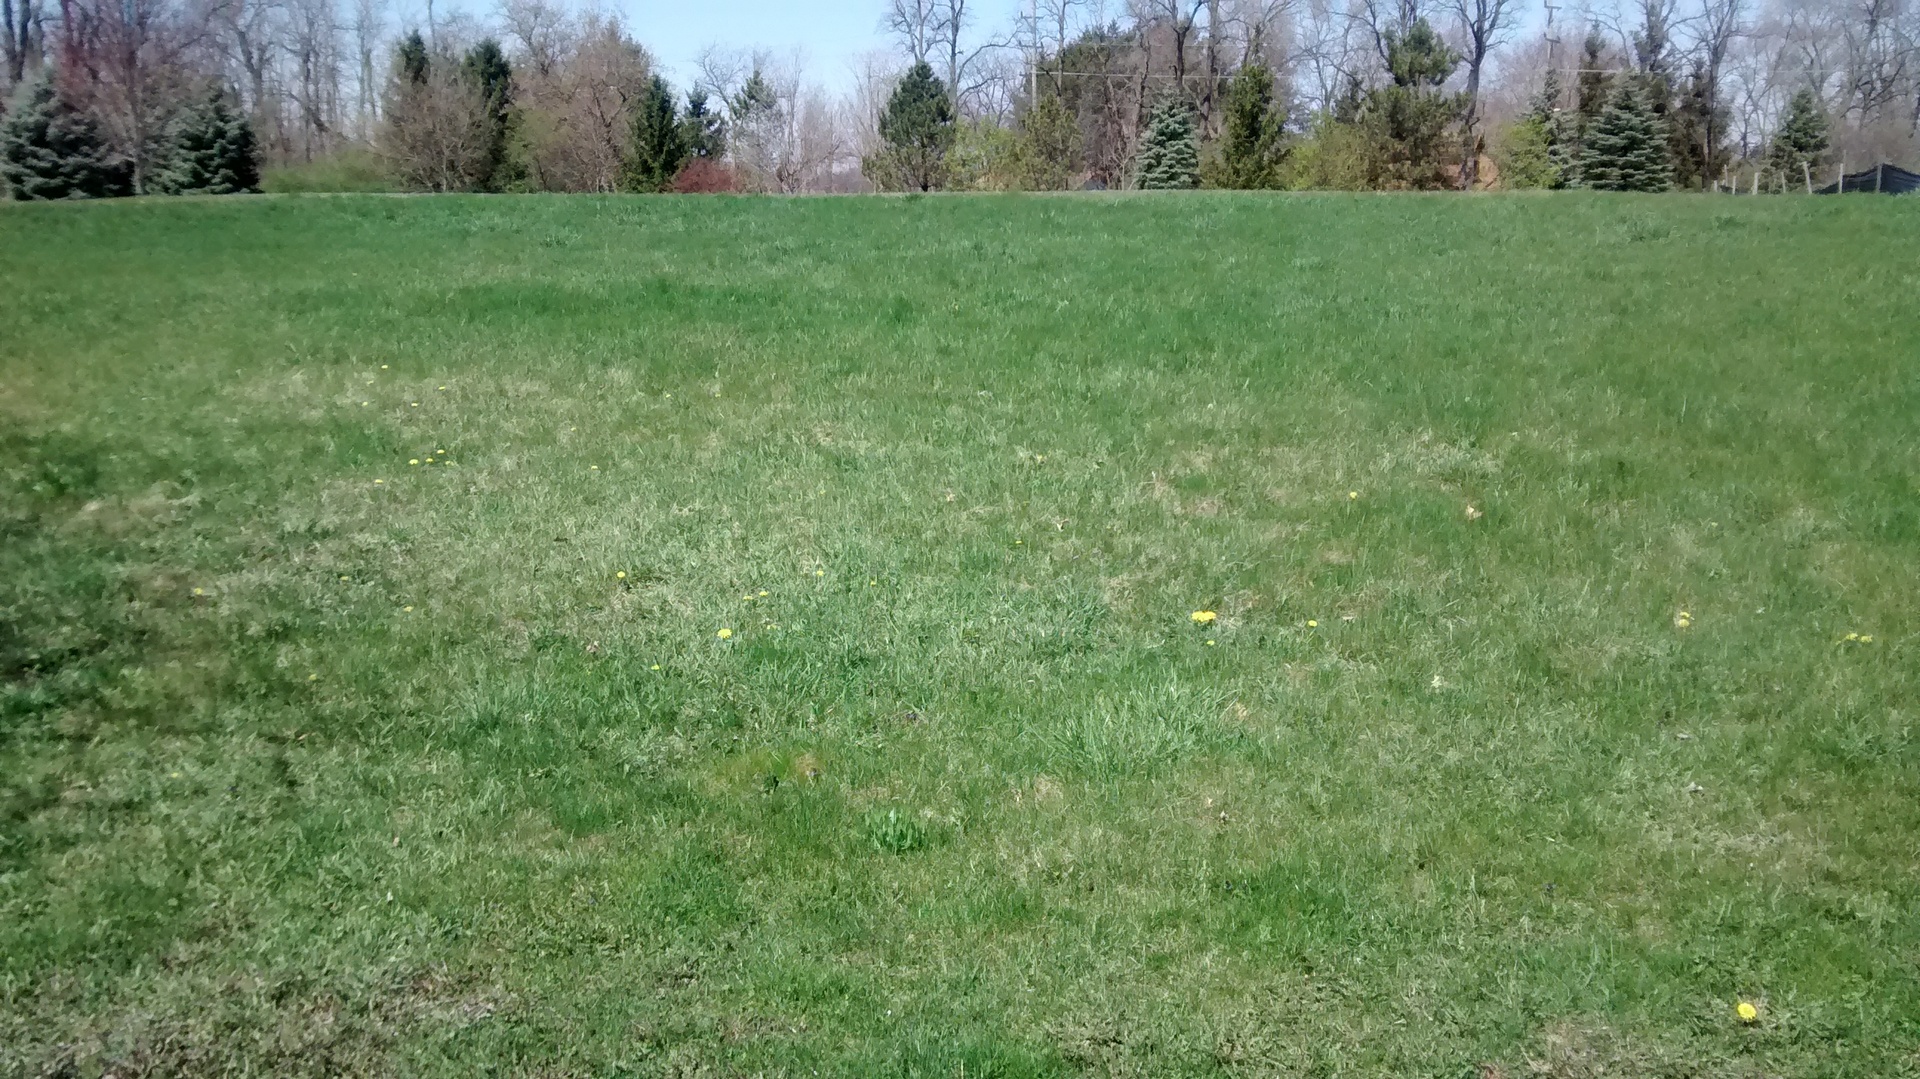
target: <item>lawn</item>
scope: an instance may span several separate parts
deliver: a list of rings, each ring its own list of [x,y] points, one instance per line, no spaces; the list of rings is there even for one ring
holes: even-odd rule
[[[0,207],[0,1074],[1146,1076],[1887,1076],[1920,1074],[1920,278],[1920,201],[1877,199],[1198,195],[869,198],[275,197]]]

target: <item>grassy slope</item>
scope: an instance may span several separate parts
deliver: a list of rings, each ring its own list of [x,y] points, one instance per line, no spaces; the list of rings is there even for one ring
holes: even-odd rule
[[[5,207],[0,239],[0,1072],[113,1063],[164,1070],[629,1072],[1460,1075],[1482,1062],[1577,1073],[1884,1075],[1920,1069],[1920,759],[1912,733],[1920,687],[1920,320],[1913,315],[1920,202],[1890,200],[1194,196],[864,199],[343,198]],[[1739,997],[1762,1004],[1755,1029],[1731,1020]]]

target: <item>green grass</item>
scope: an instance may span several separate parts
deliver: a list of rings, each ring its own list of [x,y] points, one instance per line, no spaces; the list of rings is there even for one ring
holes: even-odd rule
[[[1915,315],[1920,202],[1888,199],[1199,195],[1176,197],[235,199],[5,207],[0,233],[0,1073],[1032,1076],[1890,1076],[1920,1072],[1920,318]]]

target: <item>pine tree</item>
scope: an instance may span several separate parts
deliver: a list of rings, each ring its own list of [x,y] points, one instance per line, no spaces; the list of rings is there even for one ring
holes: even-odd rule
[[[1829,145],[1828,118],[1812,88],[1801,88],[1790,100],[1787,113],[1770,143],[1766,160],[1767,168],[1790,183],[1801,183],[1809,169],[1818,163]]]
[[[708,158],[716,160],[725,157],[727,144],[727,125],[724,117],[712,109],[704,89],[689,92],[682,122],[684,141],[691,156],[695,158]]]
[[[426,83],[430,70],[430,59],[426,44],[418,29],[413,29],[402,41],[396,50],[395,63],[397,73],[407,82],[415,86],[422,86]]]
[[[1197,187],[1199,166],[1192,112],[1185,101],[1170,96],[1162,99],[1155,107],[1136,162],[1135,185],[1141,189],[1189,189]]]
[[[631,146],[625,170],[625,188],[630,191],[651,193],[666,191],[690,154],[676,110],[674,97],[665,79],[655,74],[650,80],[633,117]]]
[[[1579,183],[1577,166],[1582,156],[1587,134],[1598,121],[1612,95],[1612,80],[1604,66],[1606,62],[1606,42],[1597,25],[1591,25],[1583,43],[1581,66],[1576,84],[1576,115],[1573,134],[1575,146],[1570,156],[1575,168],[1569,172],[1568,183]]]
[[[1025,188],[1040,190],[1064,190],[1070,186],[1081,147],[1081,132],[1074,116],[1058,93],[1045,89],[1036,103],[1029,107],[1020,119],[1020,139],[1017,149],[1018,182]]]
[[[484,191],[498,191],[510,186],[515,179],[509,165],[509,141],[512,128],[512,69],[497,40],[488,38],[473,47],[463,58],[461,72],[467,83],[480,99],[484,146],[476,172],[474,187]]]
[[[945,179],[945,159],[955,140],[955,114],[946,87],[934,74],[930,66],[923,61],[912,66],[895,87],[880,118],[878,127],[884,146],[871,162],[863,162],[863,168],[882,188],[927,191],[943,186]]]
[[[1386,35],[1387,63],[1392,82],[1368,92],[1360,120],[1370,135],[1375,148],[1372,186],[1398,189],[1413,188],[1433,189],[1456,186],[1445,170],[1454,162],[1457,145],[1447,135],[1464,110],[1465,95],[1443,93],[1443,86],[1461,59],[1422,17],[1403,34],[1390,32]]]
[[[1276,109],[1273,100],[1274,77],[1271,70],[1258,62],[1242,66],[1230,82],[1226,93],[1224,130],[1218,164],[1206,170],[1208,182],[1213,186],[1241,189],[1263,189],[1278,186],[1280,161],[1283,155],[1282,136],[1283,118]]]
[[[1638,86],[1631,81],[1621,85],[1586,137],[1582,161],[1583,185],[1600,190],[1625,191],[1665,191],[1671,186],[1672,176],[1667,133]]]
[[[1544,157],[1543,168],[1535,175],[1544,182],[1537,186],[1565,188],[1576,170],[1578,145],[1576,124],[1561,108],[1562,89],[1557,71],[1549,67],[1540,92],[1535,98],[1524,122],[1536,125],[1540,147]]]
[[[247,119],[229,107],[227,91],[215,83],[204,98],[185,107],[170,126],[167,152],[151,183],[154,190],[164,194],[230,194],[259,190],[259,164],[255,134]]]
[[[120,196],[130,193],[130,174],[124,163],[113,158],[92,117],[68,104],[55,89],[51,69],[44,72],[0,126],[0,175],[15,200],[40,200]]]

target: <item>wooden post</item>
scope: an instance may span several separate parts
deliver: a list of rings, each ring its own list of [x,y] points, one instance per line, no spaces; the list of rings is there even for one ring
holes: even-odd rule
[[[1757,195],[1761,169],[1756,166],[1752,179],[1750,194]]]
[[[1805,180],[1806,190],[1808,194],[1812,194],[1813,190],[1811,183],[1810,163],[1803,161],[1803,173]]]

